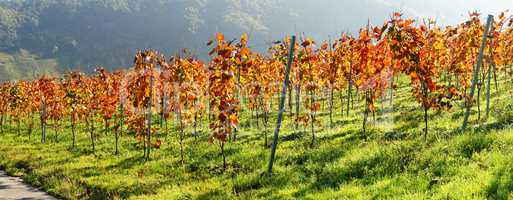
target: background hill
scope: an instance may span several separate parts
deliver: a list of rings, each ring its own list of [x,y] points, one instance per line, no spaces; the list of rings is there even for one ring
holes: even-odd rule
[[[59,73],[73,68],[89,72],[97,65],[112,69],[130,66],[135,50],[143,48],[152,48],[167,54],[173,54],[184,48],[191,49],[198,57],[205,58],[208,50],[204,44],[218,32],[223,32],[229,38],[234,38],[246,32],[250,35],[250,44],[254,49],[264,52],[273,40],[277,40],[293,33],[306,35],[313,38],[327,40],[344,31],[354,33],[369,20],[373,23],[380,24],[389,17],[390,13],[399,10],[410,16],[435,18],[444,23],[462,22],[469,10],[477,10],[484,13],[513,8],[507,1],[495,0],[491,2],[479,0],[469,1],[456,0],[449,3],[437,0],[427,2],[418,0],[401,0],[392,2],[380,0],[322,0],[318,1],[308,0],[0,0],[0,64],[0,80],[31,78],[34,72],[11,58],[22,58],[37,66],[36,73],[44,72]],[[447,6],[440,8],[440,2]]]
[[[341,31],[357,30],[360,24],[366,24],[366,18],[353,17],[353,19],[341,16],[353,13],[358,16],[385,16],[393,10],[368,1],[355,3],[333,0],[326,0],[321,2],[305,0],[166,0],[40,0],[36,1],[22,0],[0,0],[0,51],[3,55],[0,61],[8,64],[1,67],[0,80],[30,78],[33,71],[8,66],[22,66],[11,58],[26,54],[28,59],[33,59],[41,72],[61,72],[71,68],[90,72],[94,65],[100,65],[109,69],[130,66],[135,50],[142,48],[150,48],[159,50],[167,54],[173,54],[183,48],[189,48],[201,58],[207,54],[206,43],[217,32],[223,32],[229,37],[236,37],[245,32],[249,33],[252,47],[264,52],[271,42],[292,33],[302,33],[321,39],[327,39],[329,35],[338,35]],[[367,9],[346,9],[350,7],[363,6]],[[357,13],[356,10],[364,10],[368,13]],[[376,11],[383,15],[375,15]]]

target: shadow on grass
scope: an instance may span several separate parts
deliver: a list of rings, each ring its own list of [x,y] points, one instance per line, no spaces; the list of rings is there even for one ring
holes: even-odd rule
[[[501,130],[505,129],[510,128],[513,126],[513,112],[503,113],[497,119],[497,121],[490,123],[482,124],[477,126],[476,127],[475,122],[469,122],[469,123],[466,130],[462,130],[462,128],[461,127],[447,132],[446,137],[449,138],[455,135],[457,135],[462,134],[466,132],[477,133],[487,133],[493,130]]]
[[[225,199],[228,194],[224,193],[226,192],[218,188],[216,188],[211,190],[210,190],[202,194],[197,197],[198,200],[203,200],[220,199]]]
[[[111,170],[119,168],[126,169],[132,168],[137,165],[144,163],[145,159],[141,156],[134,156],[125,159],[113,165],[106,167],[106,170]]]
[[[300,139],[304,137],[306,134],[306,132],[301,131],[297,131],[292,133],[291,133],[287,135],[284,135],[280,136],[280,141],[283,142],[295,141]]]
[[[27,161],[19,161],[14,164],[14,166],[15,168],[24,170],[25,171],[28,173],[30,173],[34,170],[33,169],[29,164]]]
[[[123,199],[127,199],[135,196],[153,194],[161,188],[177,182],[174,178],[159,179],[151,182],[144,182],[144,177],[140,177],[142,181],[137,181],[138,183],[129,185],[125,184],[118,185],[114,187],[111,185],[92,185],[84,180],[75,180],[67,179],[75,184],[79,185],[82,191],[79,195],[79,199],[115,199],[119,198]],[[88,178],[97,176],[98,177],[102,176],[110,170],[117,168],[129,168],[138,164],[142,164],[144,159],[140,157],[134,157],[132,158],[128,158],[115,165],[112,165],[105,168],[99,168],[95,166],[91,166],[75,169],[70,172],[66,172],[69,174],[80,174],[80,177]],[[63,179],[69,177],[56,170],[47,176],[57,177],[59,179]]]
[[[307,194],[328,188],[336,189],[343,184],[355,180],[361,180],[363,184],[370,184],[374,182],[376,178],[387,176],[391,176],[396,174],[403,173],[414,159],[414,152],[420,147],[412,143],[408,145],[399,145],[376,153],[357,160],[352,161],[342,166],[338,166],[330,168],[319,166],[319,169],[314,169],[312,174],[317,180],[294,194],[294,197],[299,198],[303,197]]]
[[[513,168],[511,164],[511,162],[507,162],[504,166],[498,169],[495,173],[495,175],[488,187],[486,188],[487,198],[492,199],[498,199],[503,200],[509,199],[510,195],[513,190]]]
[[[453,113],[450,118],[453,120],[459,120],[463,118],[466,113],[465,110],[459,109]],[[470,115],[475,114],[478,112],[473,110],[470,113],[472,114]]]
[[[394,129],[390,131],[384,132],[383,136],[381,138],[382,140],[389,141],[396,141],[403,140],[407,138],[408,138],[409,134],[408,134],[403,130],[404,131]]]
[[[140,183],[132,185],[127,185],[118,187],[114,190],[98,186],[91,186],[84,183],[82,184],[86,188],[84,193],[79,197],[86,199],[115,199],[119,198],[123,199],[127,199],[135,196],[156,194],[156,192],[161,188],[175,183],[175,180],[168,180],[164,181],[157,181],[150,183]]]
[[[232,188],[234,193],[238,195],[242,193],[254,190],[258,190],[262,188],[272,188],[268,192],[269,195],[272,195],[272,193],[281,189],[285,187],[290,184],[290,176],[286,173],[281,173],[277,172],[270,176],[264,174],[248,177],[242,177],[235,180]],[[211,194],[212,190],[201,195],[200,197],[205,197],[204,199],[210,199],[210,197],[204,195]],[[199,198],[197,199],[203,199]]]
[[[353,124],[358,123],[360,123],[358,118],[354,117],[355,118],[349,119],[335,120],[333,124],[334,127],[339,127]]]

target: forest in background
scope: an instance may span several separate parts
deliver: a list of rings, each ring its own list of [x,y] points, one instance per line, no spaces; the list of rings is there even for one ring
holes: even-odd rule
[[[294,33],[303,34],[316,39],[328,39],[350,31],[357,32],[359,26],[368,20],[363,21],[356,16],[385,16],[393,10],[369,0],[354,3],[334,0],[327,0],[322,3],[306,0],[151,0],[13,0],[0,0],[0,80],[32,79],[43,73],[62,73],[72,69],[91,73],[97,65],[110,70],[131,67],[131,57],[138,49],[150,47],[167,55],[178,53],[183,48],[190,49],[197,57],[207,58],[207,41],[214,37],[216,32],[223,32],[229,38],[235,38],[247,32],[255,50],[265,52],[273,40]],[[379,20],[371,17],[371,21]],[[349,4],[353,9],[347,9]]]

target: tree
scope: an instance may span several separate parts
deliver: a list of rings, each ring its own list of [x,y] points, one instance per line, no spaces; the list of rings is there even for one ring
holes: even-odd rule
[[[298,52],[298,56],[299,64],[302,70],[302,75],[304,79],[305,83],[305,89],[308,93],[306,98],[304,102],[304,107],[309,110],[309,113],[300,118],[306,128],[310,124],[311,132],[311,141],[310,146],[314,147],[313,146],[315,142],[315,126],[321,126],[320,122],[316,118],[316,114],[320,109],[320,103],[316,99],[317,92],[319,91],[320,87],[317,81],[320,80],[320,69],[318,60],[318,56],[314,50],[315,41],[311,39],[307,38],[301,42],[301,47]]]
[[[149,159],[151,147],[151,135],[155,135],[157,130],[151,128],[151,124],[152,110],[155,104],[154,102],[156,98],[153,98],[156,89],[153,85],[154,79],[159,75],[155,72],[155,68],[159,62],[165,59],[156,52],[148,50],[143,51],[139,51],[134,58],[134,71],[128,75],[127,91],[128,99],[135,111],[129,112],[133,115],[127,121],[131,130],[135,131],[136,137],[139,141],[142,141],[144,148],[144,155],[145,159]],[[141,120],[146,119],[146,126]],[[145,126],[145,129],[140,126]]]
[[[41,142],[44,143],[46,142],[46,130],[47,120],[49,117],[49,110],[52,106],[58,109],[60,105],[51,105],[54,103],[58,104],[57,91],[59,87],[57,83],[55,83],[53,79],[46,76],[42,76],[41,78],[37,80],[37,84],[38,92],[36,95],[37,102],[41,102],[39,107],[42,136]],[[55,114],[58,112],[54,111],[53,113]]]
[[[87,112],[86,101],[88,97],[86,92],[87,88],[87,81],[84,79],[89,79],[85,75],[79,72],[70,72],[72,73],[65,74],[63,82],[63,89],[65,92],[65,96],[64,98],[65,102],[65,106],[68,110],[68,113],[71,121],[72,137],[72,148],[75,148],[76,144],[76,130],[77,124],[80,120],[85,118],[85,113]]]
[[[458,91],[453,87],[449,87],[441,85],[436,82],[440,74],[437,68],[438,60],[439,56],[438,52],[444,48],[442,40],[437,39],[440,37],[439,31],[430,31],[424,24],[418,28],[413,26],[414,21],[410,19],[403,19],[401,13],[395,13],[394,16],[385,27],[387,30],[387,38],[392,54],[394,64],[394,68],[409,76],[413,88],[412,92],[418,102],[422,105],[424,112],[424,137],[427,138],[428,130],[428,112],[429,108],[448,109],[451,107],[450,100],[460,96]]]
[[[172,95],[170,96],[171,104],[169,108],[172,111],[176,112],[176,120],[178,124],[177,129],[179,132],[180,156],[182,165],[185,162],[184,153],[185,128],[194,123],[194,127],[196,130],[197,117],[202,108],[200,96],[201,98],[201,91],[205,81],[204,64],[200,61],[194,59],[186,54],[185,58],[178,56],[176,56],[170,59],[169,63],[163,62],[160,64],[163,69],[163,73],[162,77],[165,85],[171,85],[167,87]],[[195,129],[193,134],[197,134]]]
[[[223,169],[226,170],[227,166],[226,158],[224,149],[228,137],[232,134],[234,129],[238,126],[239,122],[238,116],[239,108],[239,101],[235,98],[236,94],[235,86],[236,82],[235,76],[236,68],[231,62],[235,48],[231,43],[226,41],[223,34],[217,33],[216,44],[209,54],[213,57],[211,62],[209,65],[209,93],[210,107],[214,109],[213,111],[216,117],[210,124],[212,131],[208,141],[212,143],[218,140],[223,160]],[[208,43],[211,45],[212,41]]]

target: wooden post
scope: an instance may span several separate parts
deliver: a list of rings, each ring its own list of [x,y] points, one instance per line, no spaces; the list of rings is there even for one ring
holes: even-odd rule
[[[237,65],[237,99],[239,102],[239,112],[242,114],[244,112],[243,105],[243,98],[241,94],[242,93],[241,76],[241,69],[240,65]],[[237,129],[239,128],[235,127],[232,136],[233,140],[231,141],[235,142],[237,137]]]
[[[310,146],[311,147],[313,148],[315,141],[315,129],[314,125],[315,119],[315,110],[314,112],[313,108],[315,101],[314,94],[314,90],[310,90],[310,107],[311,105],[310,114],[310,122],[311,128],[312,138]]]
[[[484,50],[485,48],[489,30],[493,20],[493,15],[488,15],[487,23],[485,27],[484,33],[481,46],[479,52],[477,63],[474,70],[473,76],[470,93],[466,103],[466,112],[463,123],[462,128],[464,130],[465,130],[467,125],[470,113],[472,106],[472,99],[474,95],[476,85],[478,77],[484,54]]]
[[[493,68],[493,64],[490,64],[489,67],[488,71],[487,84],[486,102],[486,118],[488,118],[490,110],[490,93],[491,87],[490,89],[491,83],[491,74],[493,73],[492,68]]]
[[[390,112],[393,112],[393,105],[394,89],[394,75],[392,72],[392,75],[390,79],[391,79],[390,82],[391,83],[389,89],[389,101],[390,107],[390,109],[391,107]]]
[[[279,136],[279,132],[281,125],[284,109],[285,99],[288,86],[289,82],[289,78],[290,70],[292,63],[294,52],[294,48],[296,40],[296,36],[292,36],[290,44],[290,46],[286,70],[282,92],[282,94],[280,100],[278,117],[276,127],[274,132],[274,136],[271,151],[268,167],[268,174],[271,175],[277,146]]]
[[[146,160],[148,160],[150,156],[151,142],[151,127],[152,109],[151,111],[152,105],[152,98],[153,80],[153,75],[151,75],[150,78],[150,83],[149,88],[150,86],[149,98],[147,112],[147,121],[148,125],[147,130],[147,142],[146,149],[147,147],[146,154]]]
[[[89,128],[90,137],[91,141],[93,154],[95,153],[95,146],[94,131],[95,127],[93,126],[95,125],[94,120],[94,113],[89,113],[86,120],[86,124]]]
[[[0,112],[0,133],[3,134],[4,132],[4,127],[3,129],[4,123],[3,124],[4,119],[4,114]]]
[[[333,128],[333,115],[334,99],[334,90],[333,86],[331,86],[330,91],[330,97],[329,110],[330,124],[330,128]]]
[[[73,106],[72,108],[71,121],[72,137],[72,146],[73,150],[75,148],[76,140],[75,124],[75,117],[74,113],[75,113]]]
[[[46,103],[44,99],[42,105],[42,112],[40,118],[42,134],[41,142],[44,143],[46,142]]]
[[[489,36],[490,40],[490,45],[489,52],[490,56],[488,64],[488,75],[487,79],[486,104],[486,119],[488,118],[490,110],[490,101],[491,83],[492,73],[496,72],[495,71],[495,64],[493,58],[494,55],[493,48],[492,48],[494,44],[493,41],[493,32],[492,34],[491,32],[492,36]],[[493,25],[491,29],[492,31],[493,29]]]
[[[292,101],[292,86],[291,86],[287,89],[289,90],[288,95],[288,100],[289,114],[292,119],[293,115],[292,108],[293,110]]]
[[[122,135],[123,119],[123,117],[122,117],[124,114],[123,108],[123,104],[121,103],[119,107],[119,119],[116,118],[118,125],[117,129],[115,131],[115,155],[118,155],[119,153],[119,134],[120,131]]]
[[[352,62],[350,62],[349,71],[348,78],[347,76],[348,86],[347,102],[346,115],[347,116],[349,116],[350,104],[352,100],[352,77],[351,79],[352,71]]]
[[[160,128],[163,128],[165,119],[164,120],[165,116],[165,106],[166,96],[164,90],[161,95],[162,95],[161,101],[161,105],[160,122]],[[164,88],[165,90],[165,85]]]
[[[296,116],[295,129],[297,130],[299,127],[299,120],[300,110],[301,92],[301,88],[302,72],[301,65],[297,65],[298,81],[296,87]]]

